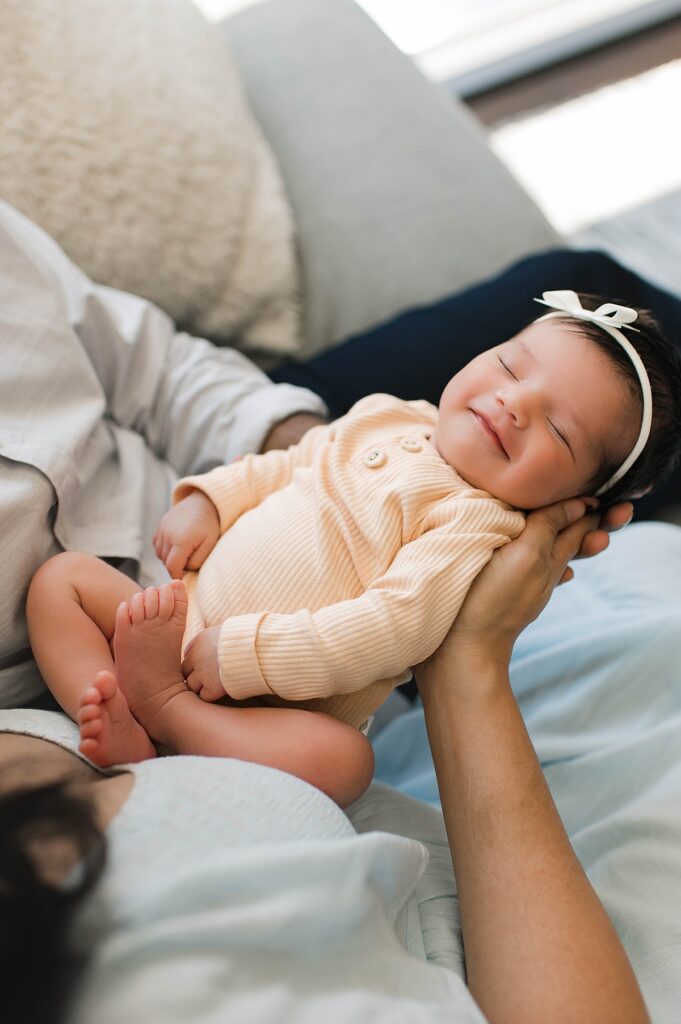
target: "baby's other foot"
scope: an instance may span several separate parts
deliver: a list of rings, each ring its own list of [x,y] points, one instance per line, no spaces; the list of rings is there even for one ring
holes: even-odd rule
[[[81,697],[78,718],[81,739],[79,750],[93,762],[103,767],[155,758],[156,751],[144,728],[134,719],[113,672],[107,670],[97,673],[91,686],[84,691]]]
[[[129,602],[123,602],[118,608],[113,642],[116,673],[133,715],[154,739],[162,740],[159,722],[163,708],[179,693],[188,692],[181,668],[181,651],[189,603],[183,582],[175,579],[170,583],[134,594]]]

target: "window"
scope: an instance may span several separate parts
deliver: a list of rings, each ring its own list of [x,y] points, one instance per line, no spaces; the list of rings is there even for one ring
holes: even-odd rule
[[[411,55],[429,78],[449,83],[460,95],[471,95],[681,14],[681,0],[653,0],[643,4],[640,0],[356,0],[403,51]]]

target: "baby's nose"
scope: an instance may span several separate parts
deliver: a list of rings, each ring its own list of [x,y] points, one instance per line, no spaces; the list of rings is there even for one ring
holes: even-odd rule
[[[531,418],[532,397],[528,392],[518,388],[503,388],[496,393],[496,401],[504,410],[518,429],[525,429]]]

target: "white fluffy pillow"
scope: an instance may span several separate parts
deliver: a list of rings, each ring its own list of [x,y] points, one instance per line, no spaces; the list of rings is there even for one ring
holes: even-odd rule
[[[194,332],[227,339],[243,348],[294,351],[299,337],[298,287],[291,213],[271,151],[251,114],[225,43],[189,0],[3,0],[0,45],[0,195],[45,228],[89,275],[101,282],[146,296]]]

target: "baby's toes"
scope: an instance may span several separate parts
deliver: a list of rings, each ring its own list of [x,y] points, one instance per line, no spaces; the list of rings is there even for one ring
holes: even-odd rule
[[[97,704],[87,703],[80,708],[77,717],[78,725],[92,720],[101,716],[101,710]]]
[[[99,735],[103,728],[103,723],[101,717],[80,723],[80,733],[81,739],[93,738]]]
[[[163,622],[169,621],[173,614],[175,607],[175,603],[176,597],[174,584],[179,581],[173,581],[173,583],[163,584],[158,590],[159,603],[158,610],[158,618]]]
[[[144,622],[146,617],[144,599],[144,591],[139,591],[132,595],[128,605],[130,620],[133,625],[139,625]]]
[[[159,595],[158,588],[154,587],[147,587],[144,592],[144,603],[145,615],[147,619],[158,617],[159,611]]]
[[[80,753],[92,760],[98,749],[99,744],[95,738],[82,738],[78,748]]]
[[[90,686],[85,689],[81,695],[80,700],[81,711],[83,711],[87,708],[95,708],[96,713],[99,713],[97,707],[103,699],[100,690],[94,686]]]

